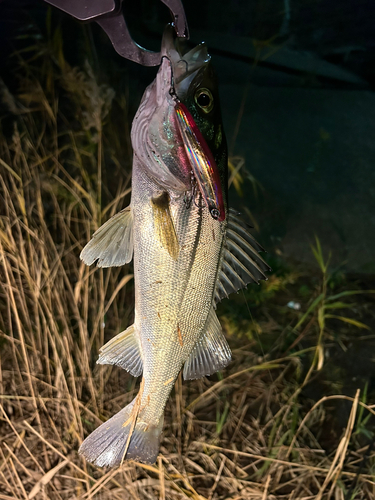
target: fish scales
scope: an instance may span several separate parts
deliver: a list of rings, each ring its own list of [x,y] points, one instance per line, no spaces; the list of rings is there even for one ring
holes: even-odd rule
[[[136,169],[133,179],[134,207],[134,231],[140,235],[135,241],[134,248],[135,295],[136,299],[135,322],[136,330],[140,332],[144,366],[143,374],[145,381],[141,406],[146,405],[138,418],[157,423],[162,415],[171,387],[188,355],[202,332],[212,305],[212,299],[216,279],[217,265],[221,250],[223,234],[219,224],[213,220],[207,211],[194,205],[187,211],[182,197],[171,202],[171,210],[179,239],[180,251],[177,261],[173,260],[155,237],[152,208],[148,202],[161,188],[151,180],[142,169]],[[179,327],[183,341],[181,346],[178,335]],[[171,380],[167,386],[160,385]],[[144,230],[145,225],[149,231]]]
[[[132,125],[133,164],[131,204],[100,227],[81,253],[81,258],[88,266],[96,262],[99,267],[121,266],[134,259],[135,315],[134,323],[101,348],[98,363],[119,365],[135,376],[142,376],[138,395],[133,401],[87,437],[80,447],[80,453],[98,466],[117,466],[126,458],[153,464],[158,456],[165,405],[182,366],[185,380],[204,377],[226,367],[231,359],[231,353],[215,312],[217,302],[250,283],[265,278],[264,273],[269,268],[257,252],[261,249],[237,214],[227,208],[227,148],[222,126],[217,88],[205,45],[199,45],[186,53],[176,47],[172,35],[173,29],[167,27],[162,44],[163,59],[155,80],[146,90]]]

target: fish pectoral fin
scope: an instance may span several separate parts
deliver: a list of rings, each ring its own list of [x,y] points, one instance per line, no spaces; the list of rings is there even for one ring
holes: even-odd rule
[[[100,349],[100,354],[97,363],[100,364],[107,364],[119,366],[127,371],[135,377],[141,376],[143,369],[143,364],[139,340],[134,324],[113,338]]]
[[[80,255],[81,260],[86,264],[90,265],[97,261],[97,267],[117,267],[128,263],[132,260],[133,252],[133,221],[132,212],[129,206],[112,217],[95,232],[92,238],[83,249]]]
[[[220,323],[212,307],[205,326],[205,332],[195,345],[189,357],[185,363],[183,370],[183,376],[185,380],[189,380],[198,379],[204,376],[208,376],[226,367],[231,360],[231,351],[222,331]]]
[[[264,273],[271,270],[268,265],[259,254],[263,249],[252,236],[248,230],[247,224],[240,219],[234,210],[229,209],[228,224],[226,231],[226,236],[221,264],[221,268],[218,274],[215,293],[215,305],[223,298],[226,297],[231,293],[246,287],[250,283],[254,282],[257,283],[262,279],[267,279]]]
[[[162,245],[168,252],[171,257],[175,260],[177,260],[179,253],[179,245],[173,221],[170,210],[170,202],[168,192],[164,192],[158,196],[151,199],[151,203],[153,210],[156,233],[158,239]]]

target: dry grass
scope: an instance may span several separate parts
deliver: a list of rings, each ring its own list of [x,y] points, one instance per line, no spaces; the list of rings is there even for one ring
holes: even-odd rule
[[[298,325],[292,347],[301,346],[300,341],[310,335],[319,342],[296,352],[289,348],[285,355],[274,356],[273,351],[257,356],[258,336],[231,337],[235,360],[224,373],[199,381],[183,383],[180,376],[168,404],[160,456],[154,467],[130,462],[114,470],[103,470],[86,463],[77,453],[78,446],[89,432],[132,400],[137,390],[137,381],[120,369],[94,364],[98,351],[105,341],[130,324],[133,305],[131,268],[104,270],[89,269],[80,262],[78,254],[100,222],[127,205],[130,177],[123,164],[116,163],[123,146],[108,120],[113,96],[111,89],[99,86],[90,68],[83,72],[71,71],[64,62],[65,81],[59,72],[59,86],[68,93],[63,96],[71,105],[69,118],[62,114],[56,90],[44,86],[43,78],[24,77],[21,94],[15,99],[4,88],[2,94],[9,110],[2,120],[3,131],[11,124],[0,142],[0,392],[0,500],[21,499],[192,499],[369,499],[375,496],[375,480],[371,473],[375,456],[369,445],[362,446],[353,436],[359,413],[375,413],[357,392],[354,398],[340,395],[320,399],[314,406],[300,396],[321,361],[324,340],[331,341],[329,329],[321,321],[322,300],[304,317],[301,313],[273,318],[266,312],[245,327],[259,334],[282,334],[291,320]],[[326,421],[332,397],[349,401],[350,409],[346,427],[328,449],[319,431]],[[288,284],[275,276],[266,286],[264,293],[277,293]],[[116,172],[116,188],[111,192],[103,178],[110,165]],[[302,366],[302,359],[311,359],[311,371]],[[233,323],[225,313],[222,321],[228,329]]]

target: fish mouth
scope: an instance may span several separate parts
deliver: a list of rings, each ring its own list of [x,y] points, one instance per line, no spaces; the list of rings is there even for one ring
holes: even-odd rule
[[[177,37],[173,27],[170,23],[165,29],[163,36],[161,52],[163,56],[168,58],[171,64],[173,79],[176,93],[179,98],[184,98],[189,88],[190,84],[201,69],[209,64],[211,57],[208,53],[206,44],[203,42],[189,50],[185,41]]]

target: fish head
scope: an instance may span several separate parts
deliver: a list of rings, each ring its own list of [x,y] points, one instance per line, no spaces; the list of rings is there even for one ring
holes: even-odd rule
[[[227,150],[225,136],[223,131],[219,101],[217,82],[205,44],[200,44],[190,50],[185,50],[179,40],[175,38],[173,28],[168,26],[164,33],[162,45],[162,59],[156,78],[146,90],[132,126],[132,141],[134,153],[141,161],[148,174],[163,188],[175,191],[177,195],[191,189],[192,166],[186,151],[186,147],[177,122],[176,103],[181,102],[186,106],[210,149],[219,169],[222,185],[227,186]]]

